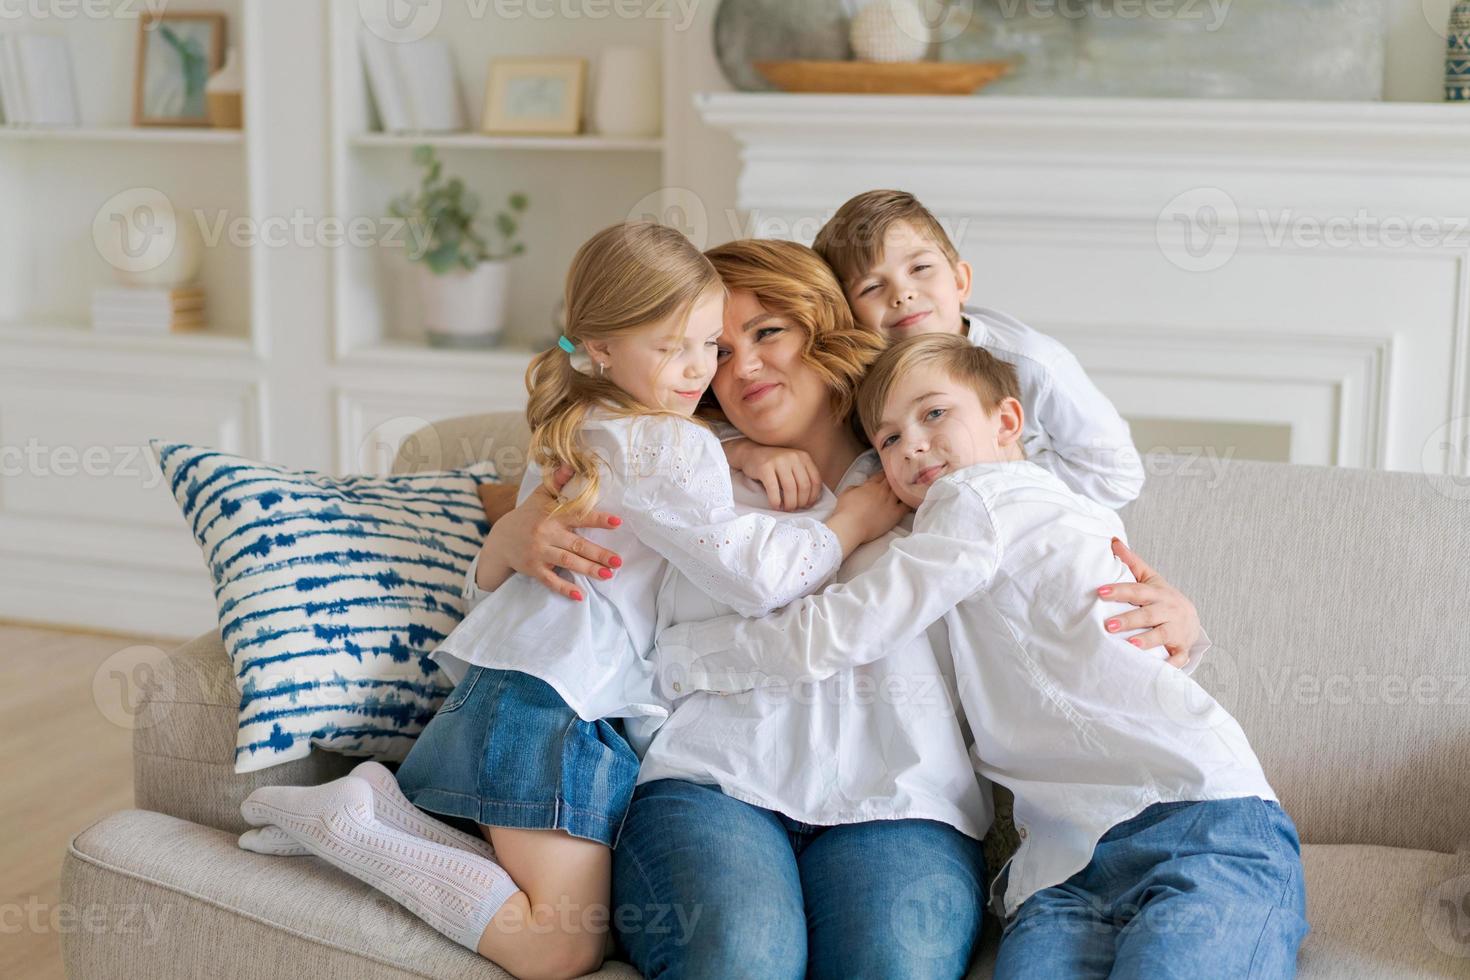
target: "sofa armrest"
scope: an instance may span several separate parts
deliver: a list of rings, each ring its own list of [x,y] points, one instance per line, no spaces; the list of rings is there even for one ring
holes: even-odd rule
[[[237,834],[248,828],[239,813],[240,802],[257,787],[267,785],[315,785],[348,773],[361,760],[315,750],[305,758],[251,773],[237,774],[234,769],[239,697],[229,658],[216,631],[202,635],[175,650],[165,662],[156,683],[146,689],[136,719],[133,737],[135,805],[140,808],[159,812]]]

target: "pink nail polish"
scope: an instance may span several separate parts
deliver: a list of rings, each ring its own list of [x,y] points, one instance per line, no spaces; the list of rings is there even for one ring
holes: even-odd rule
[[[623,563],[621,558],[617,556],[613,556],[610,560],[611,567],[616,568],[620,568]]]
[[[1134,638],[1130,638],[1128,642],[1133,645],[1137,647],[1141,647],[1141,641],[1136,637]]]
[[[578,602],[582,601],[583,597],[580,591],[572,591],[571,597],[573,600]]]
[[[1113,590],[1112,586],[1103,586],[1098,589],[1098,595],[1106,597],[1112,594]]]
[[[609,579],[612,577],[613,573],[609,568],[600,568],[598,572],[599,577],[603,579]]]
[[[1109,631],[1115,631],[1119,629],[1120,625],[1119,620],[1108,620],[1105,625]]]
[[[616,527],[620,526],[622,522],[621,518],[614,516],[609,517],[609,523],[611,527]]]

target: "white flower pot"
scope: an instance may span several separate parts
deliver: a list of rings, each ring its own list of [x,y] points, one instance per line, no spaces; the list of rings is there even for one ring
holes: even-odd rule
[[[496,344],[506,321],[509,292],[508,262],[503,261],[480,262],[472,271],[459,268],[441,275],[435,274],[425,263],[414,263],[422,327],[430,345],[442,347],[490,347]]]

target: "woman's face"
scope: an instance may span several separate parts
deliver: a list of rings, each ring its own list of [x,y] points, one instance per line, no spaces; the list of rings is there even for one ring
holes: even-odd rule
[[[746,436],[765,445],[790,446],[811,430],[813,424],[829,415],[829,392],[822,378],[800,355],[806,340],[803,328],[765,310],[751,290],[731,290],[724,309],[723,329],[719,337],[719,362],[711,387],[728,420]]]

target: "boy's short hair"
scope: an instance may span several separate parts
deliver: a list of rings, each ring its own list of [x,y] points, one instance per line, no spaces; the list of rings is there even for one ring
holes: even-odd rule
[[[949,334],[931,333],[914,336],[899,342],[884,352],[872,366],[858,391],[857,408],[864,432],[871,443],[881,419],[885,404],[896,381],[913,370],[926,367],[938,367],[954,380],[972,387],[979,396],[982,407],[988,412],[994,412],[1005,397],[1020,400],[1019,380],[1013,366],[961,337]]]
[[[946,232],[932,213],[911,194],[904,191],[881,189],[859,194],[846,201],[817,234],[812,247],[832,268],[845,289],[881,262],[886,232],[897,222],[907,222],[938,247],[953,268],[960,261],[958,253]]]

